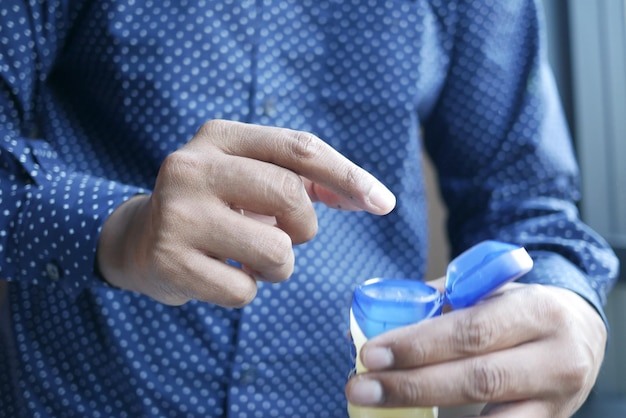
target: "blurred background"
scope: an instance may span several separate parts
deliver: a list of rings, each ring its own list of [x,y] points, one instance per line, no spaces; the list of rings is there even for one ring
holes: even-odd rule
[[[606,311],[611,327],[611,335],[606,358],[597,384],[587,403],[575,418],[626,417],[626,162],[626,59],[626,0],[541,0],[546,22],[548,55],[555,75],[574,142],[581,169],[583,198],[580,205],[581,217],[612,244],[622,263],[622,272],[617,285],[610,296]],[[428,279],[443,276],[448,259],[448,249],[444,236],[445,212],[441,205],[431,171],[428,176],[429,182],[432,250],[428,270]]]

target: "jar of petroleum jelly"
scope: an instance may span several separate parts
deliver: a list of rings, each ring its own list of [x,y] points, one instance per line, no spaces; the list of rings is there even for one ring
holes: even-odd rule
[[[514,280],[531,270],[533,263],[525,249],[511,244],[494,241],[484,241],[471,248],[457,257],[448,265],[444,293],[418,280],[404,279],[382,279],[378,278],[367,280],[355,289],[350,312],[350,329],[353,345],[354,365],[352,373],[363,373],[367,371],[361,362],[359,356],[360,350],[367,340],[387,331],[412,324],[441,314],[443,306],[449,305],[454,309],[461,309],[474,304],[507,282]],[[384,408],[360,407],[348,403],[348,413],[351,418],[437,418],[438,412],[436,407]]]

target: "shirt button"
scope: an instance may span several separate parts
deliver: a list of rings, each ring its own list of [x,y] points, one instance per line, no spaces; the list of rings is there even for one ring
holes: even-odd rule
[[[271,117],[277,116],[276,115],[277,111],[276,107],[276,103],[275,99],[271,98],[268,98],[263,104],[262,109],[264,116]]]
[[[46,272],[48,276],[51,280],[56,281],[60,278],[61,274],[61,270],[57,264],[53,262],[50,262],[46,264]]]
[[[242,384],[249,384],[253,383],[256,379],[257,375],[257,372],[255,367],[249,367],[248,369],[242,370],[240,376],[240,380]]]

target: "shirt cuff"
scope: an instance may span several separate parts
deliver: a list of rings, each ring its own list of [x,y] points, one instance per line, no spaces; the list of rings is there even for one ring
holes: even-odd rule
[[[43,186],[34,186],[26,190],[26,199],[19,216],[15,252],[19,271],[16,272],[21,281],[44,285],[61,286],[70,296],[75,297],[84,289],[90,287],[104,287],[108,286],[98,273],[96,267],[96,251],[101,229],[108,216],[122,203],[136,194],[147,192],[140,188],[125,185],[95,177],[75,173],[65,176],[60,176]]]

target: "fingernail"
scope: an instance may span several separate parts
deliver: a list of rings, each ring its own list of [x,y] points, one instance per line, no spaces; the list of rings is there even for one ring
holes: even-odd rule
[[[362,356],[362,360],[365,367],[371,370],[378,370],[387,368],[392,366],[394,360],[393,357],[393,353],[387,348],[380,347],[376,347],[364,351]]]
[[[391,211],[395,207],[396,201],[395,195],[389,190],[380,183],[375,183],[369,193],[367,198],[370,204],[374,206],[378,209],[385,214]]]
[[[383,390],[381,385],[378,381],[357,377],[350,390],[350,402],[356,405],[372,406],[380,404],[383,399]]]

